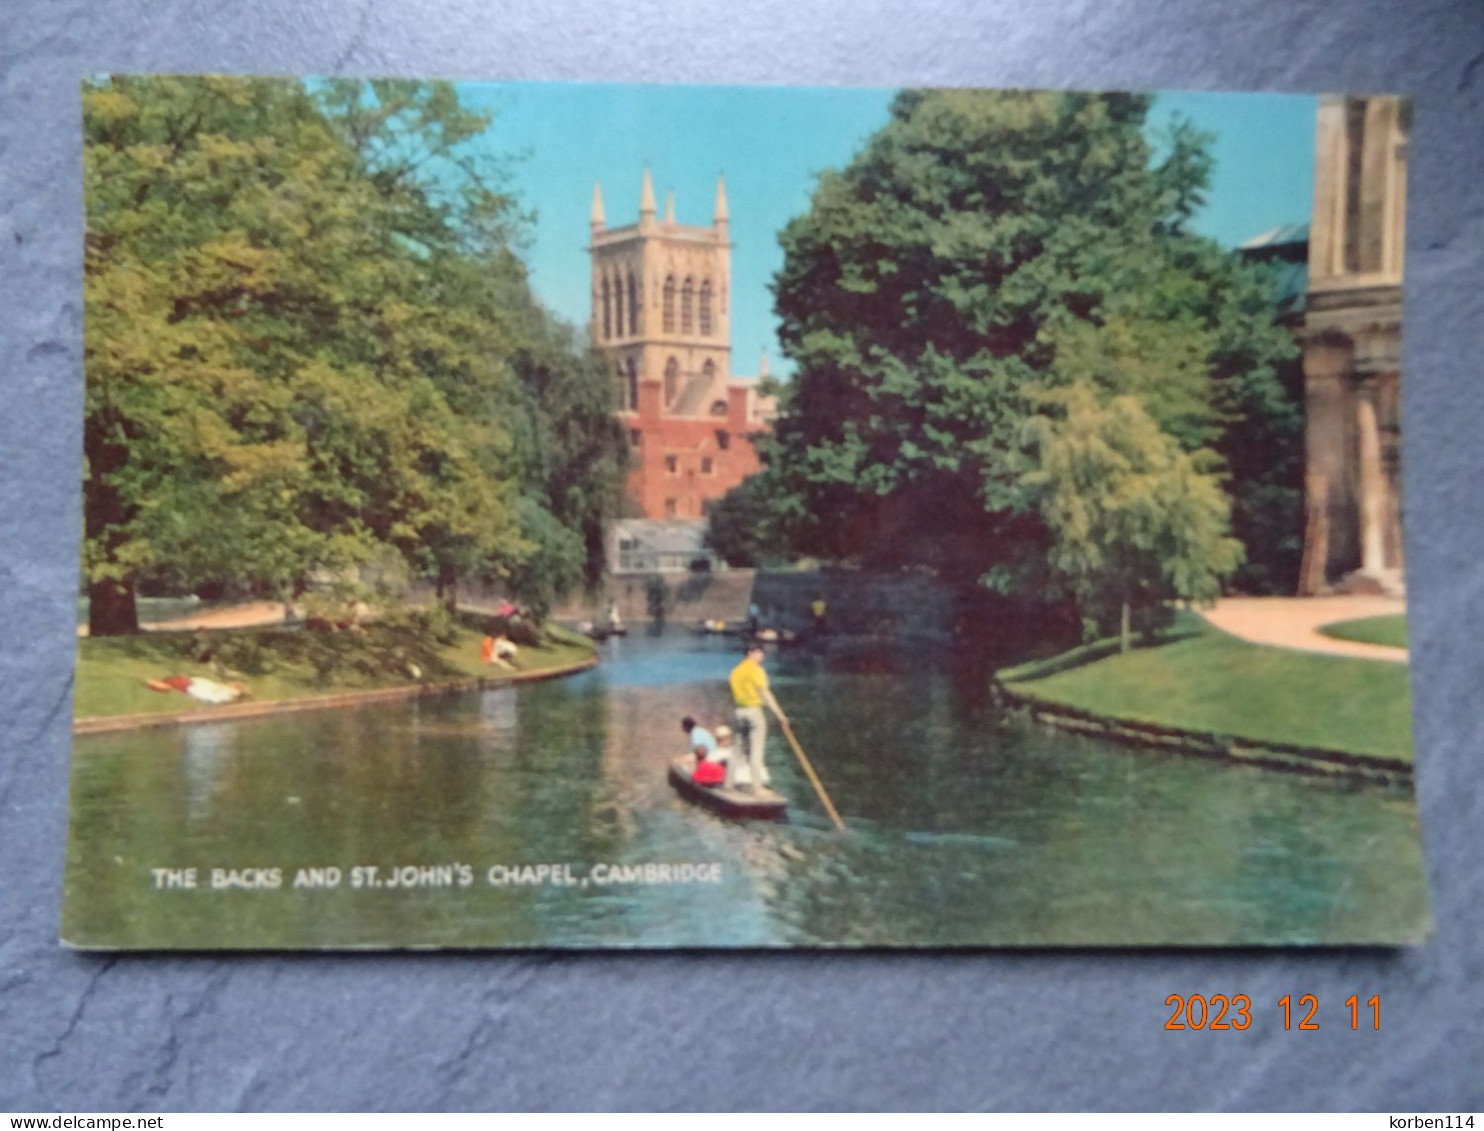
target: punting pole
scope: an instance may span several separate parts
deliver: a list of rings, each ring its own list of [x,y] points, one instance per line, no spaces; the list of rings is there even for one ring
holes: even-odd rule
[[[845,831],[845,826],[822,783],[786,720],[779,718],[779,724],[799,760],[806,774],[838,831]]]

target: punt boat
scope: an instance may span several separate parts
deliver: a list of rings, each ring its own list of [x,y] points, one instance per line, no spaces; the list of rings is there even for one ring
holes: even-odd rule
[[[681,796],[692,802],[730,817],[765,819],[779,819],[785,816],[788,799],[767,786],[755,793],[718,786],[698,785],[692,778],[693,757],[684,755],[670,762],[668,774],[669,782]]]

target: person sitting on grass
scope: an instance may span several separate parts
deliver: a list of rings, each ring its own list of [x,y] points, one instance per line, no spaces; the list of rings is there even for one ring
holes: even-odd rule
[[[718,751],[718,740],[708,731],[699,725],[693,717],[687,716],[681,720],[682,729],[686,734],[690,751],[694,758],[692,778],[699,785],[720,785],[725,779],[725,767],[715,756]]]
[[[508,669],[517,667],[516,658],[520,649],[502,633],[492,636],[486,636],[481,643],[481,662],[488,664],[492,663]]]
[[[215,680],[199,677],[172,676],[146,681],[146,686],[152,690],[162,692],[179,691],[194,699],[211,704],[226,704],[250,697],[246,685],[240,682],[225,683]]]

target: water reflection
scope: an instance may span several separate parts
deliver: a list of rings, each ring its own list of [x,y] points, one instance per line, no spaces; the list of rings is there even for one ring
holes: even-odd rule
[[[768,754],[776,785],[795,801],[787,825],[729,822],[683,802],[664,782],[665,765],[680,749],[679,717],[724,721],[735,641],[674,632],[606,641],[603,665],[572,679],[460,697],[184,729],[82,738],[77,742],[65,936],[78,943],[139,946],[1004,944],[1384,942],[1415,938],[1426,917],[1415,806],[1409,797],[1107,744],[1007,722],[931,656],[898,657],[833,641],[829,652],[788,651],[773,658],[774,685],[851,830],[834,834],[778,735]],[[490,887],[489,866],[567,862],[583,877],[597,864],[722,863],[719,884]],[[287,876],[280,891],[175,893],[151,890],[149,868],[271,866]],[[475,883],[455,889],[352,887],[352,869],[466,865]],[[297,868],[339,866],[348,879],[332,891],[293,888]]]
[[[180,736],[182,745],[181,766],[187,816],[193,821],[200,821],[208,815],[211,803],[223,785],[223,777],[236,740],[229,727],[212,725],[183,728]]]

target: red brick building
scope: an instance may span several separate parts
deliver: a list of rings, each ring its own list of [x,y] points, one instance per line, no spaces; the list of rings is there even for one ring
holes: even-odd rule
[[[600,186],[595,186],[591,220],[592,338],[612,361],[619,393],[620,417],[629,431],[632,459],[625,512],[632,517],[700,521],[711,502],[759,468],[750,436],[767,427],[773,411],[772,399],[758,395],[756,381],[731,376],[729,223],[724,183],[719,178],[713,222],[710,226],[677,225],[671,196],[663,219],[657,219],[652,181],[644,171],[638,224],[607,228]]]

